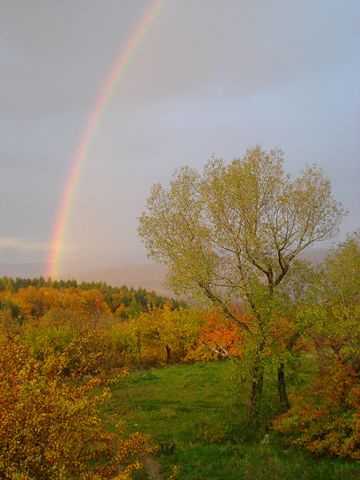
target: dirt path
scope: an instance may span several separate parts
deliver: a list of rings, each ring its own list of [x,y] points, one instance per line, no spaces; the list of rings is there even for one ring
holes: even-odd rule
[[[149,479],[150,480],[163,480],[163,477],[160,471],[160,464],[155,458],[151,457],[147,457],[144,461],[144,467]]]

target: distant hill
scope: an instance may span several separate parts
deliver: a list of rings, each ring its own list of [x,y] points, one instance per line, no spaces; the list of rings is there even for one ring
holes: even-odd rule
[[[139,265],[131,265],[100,269],[87,270],[76,272],[62,273],[61,278],[66,279],[73,278],[79,281],[103,281],[111,285],[116,286],[126,285],[129,287],[142,287],[148,290],[153,290],[160,294],[167,295],[171,293],[168,288],[164,287],[164,282],[166,274],[166,269],[164,266],[156,264],[143,264]]]
[[[322,262],[328,254],[330,249],[328,248],[314,248],[316,249],[311,249],[304,251],[305,252],[300,255],[300,258],[303,258],[308,260],[312,263],[316,264]]]
[[[18,277],[25,278],[30,278],[42,276],[41,275],[43,268],[43,264],[38,262],[30,263],[0,263],[0,276]]]
[[[138,287],[142,287],[148,290],[155,290],[158,294],[171,295],[170,291],[164,284],[167,269],[163,265],[155,264],[141,264],[137,265],[131,265],[100,269],[92,269],[76,272],[70,272],[62,275],[63,279],[73,278],[79,281],[104,281],[115,286],[120,286],[124,284],[128,286]],[[329,250],[327,249],[313,249],[304,253],[302,257],[307,259],[313,263],[320,263],[326,256]]]
[[[164,284],[166,273],[166,268],[158,264],[147,263],[145,264],[138,264],[104,268],[93,268],[70,271],[64,273],[58,278],[67,279],[75,279],[78,281],[103,281],[111,285],[116,286],[126,285],[129,287],[142,287],[148,290],[153,290],[162,295],[171,295],[171,292]],[[0,276],[5,276],[28,278],[37,277],[42,274],[43,265],[40,263],[29,263],[15,264],[5,263],[0,265]],[[307,250],[302,256],[314,263],[320,263],[325,257],[330,250],[324,248]]]
[[[69,271],[62,274],[57,278],[68,279],[75,279],[78,281],[103,281],[111,285],[116,286],[126,285],[129,287],[142,287],[148,290],[153,290],[160,294],[164,294],[168,295],[170,292],[163,284],[167,270],[164,266],[156,264],[137,264],[135,265],[129,265],[105,268],[96,268],[87,270]],[[44,267],[42,263],[0,263],[0,276],[28,278],[41,277]]]

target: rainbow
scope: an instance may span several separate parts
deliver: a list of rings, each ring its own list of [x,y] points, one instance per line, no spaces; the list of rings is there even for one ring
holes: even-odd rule
[[[148,8],[135,26],[125,43],[122,47],[105,80],[95,101],[71,163],[57,211],[52,232],[50,249],[44,272],[45,277],[55,277],[59,272],[59,266],[65,242],[66,231],[80,178],[90,149],[97,130],[108,104],[120,80],[123,76],[133,56],[147,32],[161,11],[164,5],[166,0],[153,0]]]

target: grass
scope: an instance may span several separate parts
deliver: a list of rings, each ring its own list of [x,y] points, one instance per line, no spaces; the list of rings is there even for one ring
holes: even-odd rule
[[[142,372],[134,372],[125,380],[113,387],[113,401],[106,415],[122,412],[123,404],[127,405],[126,415],[129,432],[136,431],[150,434],[159,446],[159,460],[165,479],[176,465],[180,472],[176,478],[184,480],[238,480],[242,479],[265,480],[351,480],[360,479],[360,464],[335,458],[321,458],[286,446],[281,439],[270,432],[268,442],[264,441],[264,432],[255,435],[247,431],[244,420],[244,406],[239,399],[242,388],[234,382],[237,366],[230,361],[202,364],[182,365]],[[145,472],[139,474],[138,479],[147,479]]]

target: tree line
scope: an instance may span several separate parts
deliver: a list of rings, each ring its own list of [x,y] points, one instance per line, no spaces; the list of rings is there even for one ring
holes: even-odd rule
[[[185,305],[183,301],[159,295],[153,291],[148,291],[141,287],[137,289],[123,285],[119,287],[110,285],[105,282],[78,282],[74,279],[60,280],[45,279],[44,277],[32,278],[15,278],[4,276],[0,278],[0,292],[7,292],[16,293],[20,290],[24,291],[28,287],[34,287],[37,289],[45,289],[83,291],[96,291],[100,292],[105,302],[113,313],[123,318],[128,318],[136,315],[143,311],[146,311],[154,307],[161,307],[166,303],[170,301],[174,308],[178,308]],[[9,303],[9,308],[17,308]]]

